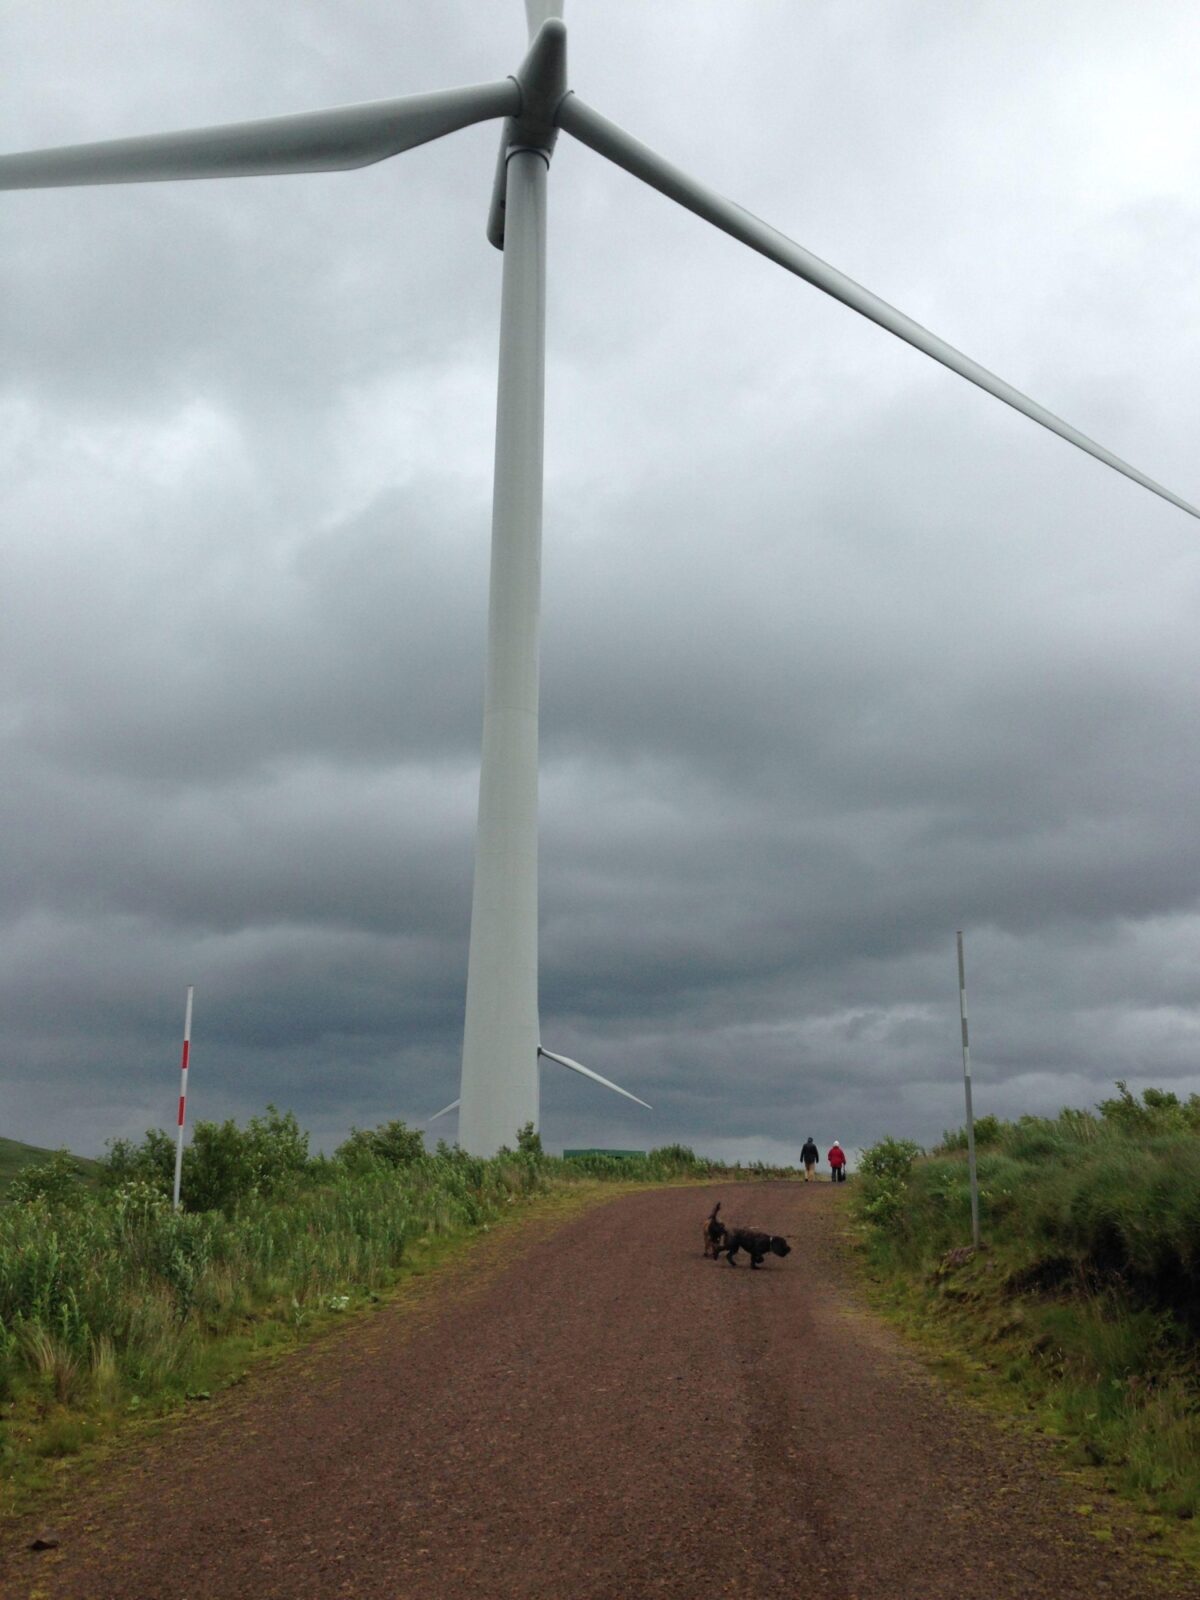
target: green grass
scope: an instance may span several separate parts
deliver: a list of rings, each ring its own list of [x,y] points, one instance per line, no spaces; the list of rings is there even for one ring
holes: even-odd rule
[[[887,1309],[980,1392],[1058,1441],[1071,1468],[1102,1480],[1140,1514],[1146,1537],[1200,1567],[1200,1136],[1195,1127],[1197,1107],[1160,1095],[1137,1101],[1123,1093],[1094,1114],[1068,1110],[1055,1119],[988,1120],[978,1159],[983,1252],[971,1252],[969,1182],[961,1135],[951,1135],[928,1157],[897,1141],[885,1141],[863,1156],[855,1205],[865,1256]]]
[[[430,1155],[402,1124],[352,1136],[335,1158],[308,1157],[306,1137],[290,1116],[271,1110],[245,1127],[197,1125],[183,1192],[209,1196],[210,1210],[173,1211],[159,1134],[151,1133],[140,1148],[117,1143],[93,1187],[79,1182],[60,1158],[25,1168],[0,1215],[0,1511],[11,1511],[56,1478],[63,1463],[143,1419],[160,1417],[201,1401],[264,1357],[290,1348],[371,1308],[475,1240],[516,1218],[655,1183],[698,1180],[733,1171],[697,1159],[690,1150],[672,1146],[631,1160],[598,1155],[570,1161],[546,1157],[531,1129],[521,1131],[518,1147],[486,1161],[443,1146]],[[741,1177],[776,1175],[771,1168],[742,1169]]]
[[[313,1342],[340,1333],[383,1306],[402,1303],[457,1272],[474,1275],[505,1258],[507,1234],[518,1240],[524,1227],[557,1222],[578,1211],[645,1185],[589,1181],[527,1194],[483,1226],[455,1226],[414,1240],[408,1253],[375,1289],[295,1303],[284,1285],[274,1301],[263,1301],[219,1331],[188,1340],[170,1364],[170,1380],[153,1387],[146,1367],[136,1388],[124,1379],[114,1346],[101,1344],[85,1370],[67,1371],[66,1398],[59,1398],[54,1382],[62,1373],[52,1348],[48,1369],[13,1386],[0,1410],[0,1518],[16,1515],[37,1504],[46,1509],[78,1473],[100,1467],[117,1444],[157,1430],[230,1387],[248,1380],[262,1367],[299,1354]]]
[[[56,1152],[5,1138],[0,1138],[0,1200],[3,1200],[13,1178],[25,1169],[43,1164],[51,1159]],[[82,1158],[74,1158],[87,1178],[94,1179],[99,1171],[99,1163]]]

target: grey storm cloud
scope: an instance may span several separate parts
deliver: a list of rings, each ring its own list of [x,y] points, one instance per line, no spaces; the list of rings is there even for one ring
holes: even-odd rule
[[[857,1146],[890,1131],[928,1141],[961,1117],[954,931],[966,928],[978,1110],[1014,1115],[1099,1099],[1114,1077],[1200,1090],[1200,840],[1194,818],[1200,719],[1200,531],[1195,524],[562,138],[552,172],[542,731],[542,1011],[545,1039],[654,1102],[650,1117],[569,1076],[543,1076],[544,1128],[552,1144],[687,1142],[729,1156],[789,1156],[807,1132]],[[193,1114],[218,1117],[288,1104],[328,1147],[353,1123],[426,1116],[457,1093],[480,724],[500,259],[482,237],[498,131],[484,125],[358,173],[0,196],[3,787],[0,796],[0,1131],[86,1151],[170,1117],[185,983],[196,982]],[[1200,307],[1194,21],[1184,3],[930,6],[566,0],[572,80],[589,104],[896,304],[1185,497],[1200,497]],[[275,114],[501,77],[521,58],[524,18],[517,0],[326,8],[264,0],[159,8],[46,1],[5,16],[5,150]]]

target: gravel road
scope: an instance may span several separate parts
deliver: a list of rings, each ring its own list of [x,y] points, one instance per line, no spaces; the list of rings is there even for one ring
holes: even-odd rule
[[[846,1190],[774,1183],[624,1195],[556,1227],[538,1225],[491,1240],[414,1309],[391,1306],[233,1390],[160,1436],[123,1453],[53,1518],[60,1546],[37,1554],[25,1548],[41,1524],[27,1520],[3,1530],[0,1590],[9,1600],[267,1600],[449,1600],[795,1599],[812,1591],[830,1600],[1092,1599],[1146,1595],[1146,1575],[1117,1535],[1102,1545],[1037,1450],[1003,1434],[950,1398],[855,1297],[838,1226]],[[700,1223],[716,1197],[729,1217],[790,1235],[794,1253],[754,1271],[701,1258]],[[1195,1585],[1153,1592],[1196,1598]]]

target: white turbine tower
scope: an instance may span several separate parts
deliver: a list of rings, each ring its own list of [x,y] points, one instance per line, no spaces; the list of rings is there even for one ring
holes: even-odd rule
[[[538,1014],[537,893],[538,655],[542,490],[547,175],[557,134],[562,129],[644,182],[1104,463],[1195,517],[1199,511],[788,238],[681,172],[586,105],[567,87],[566,32],[557,0],[526,0],[530,48],[517,72],[495,83],[266,120],[0,157],[0,188],[31,188],[327,171],[365,166],[477,122],[505,119],[487,235],[504,253],[485,710],[460,1102],[459,1142],[472,1153],[490,1154],[525,1122],[538,1123],[539,1057],[544,1055],[636,1100],[586,1067],[541,1048]]]

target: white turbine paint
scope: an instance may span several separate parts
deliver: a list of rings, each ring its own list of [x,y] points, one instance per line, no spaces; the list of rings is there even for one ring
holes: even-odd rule
[[[540,1047],[539,1055],[555,1062],[631,1100],[648,1110],[654,1109],[649,1104],[604,1077],[593,1070],[572,1059]]]
[[[298,173],[351,169],[371,164],[478,122],[516,114],[521,104],[520,88],[512,78],[500,82],[334,109],[168,134],[129,138],[0,157],[0,189],[15,189]]]
[[[460,1117],[460,1140],[468,1149],[488,1155],[538,1116],[537,910],[537,746],[545,278],[546,169],[560,127],[653,187],[1124,475],[1196,517],[1200,512],[770,226],[689,178],[567,92],[564,28],[559,0],[525,0],[531,46],[517,74],[503,82],[299,116],[0,158],[0,189],[328,170],[367,164],[481,120],[506,119],[488,227],[490,241],[505,248],[488,664]],[[623,1094],[628,1093],[568,1058],[541,1053]]]
[[[1124,461],[876,295],[739,206],[702,185],[570,94],[559,105],[559,126],[642,181],[935,360],[1111,468],[1198,519],[1199,510]]]
[[[539,1046],[538,1056],[555,1062],[631,1100],[648,1110],[653,1110],[652,1106],[591,1069],[572,1059]],[[456,1099],[428,1118],[427,1122],[431,1123],[460,1108],[460,1100]]]
[[[539,1125],[537,883],[538,650],[541,556],[547,159],[541,151],[520,149],[508,159],[506,244],[504,253],[485,707],[462,1067],[459,1144],[471,1154],[490,1155],[527,1123]]]

